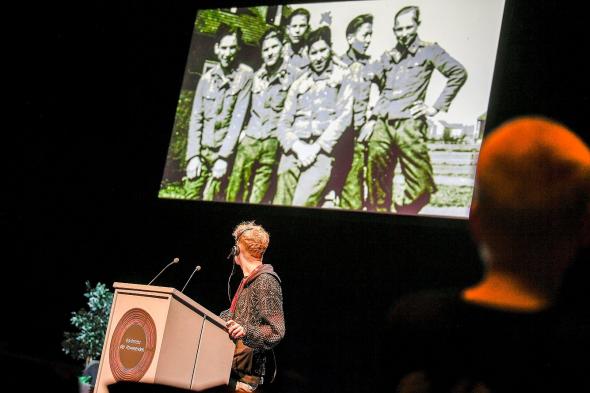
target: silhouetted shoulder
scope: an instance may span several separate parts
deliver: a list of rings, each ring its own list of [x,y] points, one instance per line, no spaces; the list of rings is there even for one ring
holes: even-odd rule
[[[461,306],[460,291],[455,289],[432,291],[431,290],[418,292],[402,296],[395,304],[392,308],[389,317],[390,322],[394,324],[400,323],[411,324],[425,324],[425,326],[432,322],[444,322],[457,315],[458,310]]]

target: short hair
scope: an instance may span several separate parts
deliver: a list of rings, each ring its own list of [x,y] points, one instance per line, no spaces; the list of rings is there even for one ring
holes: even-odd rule
[[[218,44],[225,36],[234,35],[236,36],[238,46],[242,47],[242,31],[240,27],[236,26],[231,26],[224,23],[221,23],[218,28],[215,35],[215,43]]]
[[[544,242],[569,236],[579,230],[582,223],[581,218],[590,212],[590,150],[579,137],[563,125],[549,119],[538,117],[522,117],[504,123],[484,139],[478,160],[475,193],[475,201],[480,216],[482,229],[512,241],[540,241]]]
[[[297,8],[291,13],[289,15],[286,20],[288,25],[289,24],[290,24],[294,16],[301,15],[305,16],[308,23],[309,25],[310,19],[310,13],[307,9],[301,8]]]
[[[416,23],[420,23],[420,11],[418,6],[406,6],[401,9],[395,14],[394,21],[401,15],[407,13],[411,12],[414,14],[414,18],[413,18]]]
[[[236,242],[242,244],[247,252],[253,257],[256,258],[261,259],[269,245],[270,238],[269,234],[262,226],[255,223],[255,221],[245,221],[236,226],[232,234]]]
[[[363,24],[368,23],[372,24],[373,22],[373,15],[369,14],[363,14],[354,18],[348,25],[346,29],[346,36],[356,33],[357,31]]]
[[[284,36],[285,34],[283,29],[277,26],[272,26],[266,30],[259,40],[259,45],[261,48],[265,40],[272,38],[276,38],[282,43],[284,40]]]
[[[313,31],[309,34],[307,42],[310,47],[311,47],[311,45],[317,41],[323,40],[324,41],[330,46],[332,45],[331,38],[331,31],[329,27],[327,26],[322,26],[317,29]]]

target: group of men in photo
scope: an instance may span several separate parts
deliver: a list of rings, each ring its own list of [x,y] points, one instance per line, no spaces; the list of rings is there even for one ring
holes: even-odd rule
[[[420,11],[416,6],[401,8],[395,15],[393,29],[397,44],[376,60],[366,54],[372,40],[373,16],[364,13],[351,20],[346,28],[347,52],[340,56],[334,54],[330,27],[326,25],[310,30],[310,13],[304,8],[295,9],[287,18],[285,27],[272,26],[260,38],[262,65],[257,71],[237,60],[242,43],[240,28],[221,24],[216,35],[214,49],[218,64],[203,75],[197,85],[189,124],[187,150],[186,187],[191,197],[196,199],[298,206],[321,207],[328,192],[336,194],[334,206],[348,209],[415,214],[428,204],[432,195],[437,189],[426,141],[428,125],[427,118],[447,110],[468,77],[465,68],[437,44],[419,39]],[[334,182],[335,162],[341,159],[338,143],[346,133],[353,133],[354,140],[347,166],[339,185]],[[434,69],[446,77],[446,85],[433,106],[425,104],[425,95]],[[403,197],[394,203],[393,192],[394,169],[399,161],[404,180]],[[374,106],[369,105],[369,97],[374,85],[380,94]]]

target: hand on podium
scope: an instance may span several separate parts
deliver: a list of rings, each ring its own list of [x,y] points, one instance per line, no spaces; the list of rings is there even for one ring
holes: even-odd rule
[[[226,322],[226,326],[229,334],[232,339],[239,339],[245,337],[245,328],[241,325],[234,321],[234,320],[231,319]]]

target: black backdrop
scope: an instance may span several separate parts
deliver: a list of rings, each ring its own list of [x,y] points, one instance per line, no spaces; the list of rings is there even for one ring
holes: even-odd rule
[[[84,281],[147,283],[171,259],[178,256],[182,262],[162,275],[159,284],[181,288],[197,263],[203,268],[184,292],[215,312],[227,308],[226,281],[232,266],[225,258],[232,244],[231,229],[240,221],[253,218],[271,232],[271,245],[265,260],[273,264],[283,279],[288,336],[278,348],[279,372],[273,391],[371,391],[387,382],[387,356],[383,331],[387,310],[399,295],[417,289],[467,285],[477,280],[482,271],[464,221],[265,206],[161,200],[156,199],[165,160],[198,1],[91,2],[64,4],[22,5],[9,39],[17,44],[9,63],[17,65],[15,71],[6,75],[19,86],[12,100],[17,109],[4,115],[15,123],[3,131],[8,140],[3,149],[8,162],[2,193],[9,198],[0,209],[4,241],[0,251],[6,272],[2,276],[3,319],[0,346],[2,361],[12,363],[13,379],[44,375],[66,379],[82,367],[60,352],[63,330],[70,330],[69,313],[85,305]],[[492,128],[506,119],[519,114],[544,114],[562,121],[587,139],[588,78],[583,55],[589,33],[572,3],[553,1],[509,1],[505,15],[487,125]],[[207,8],[230,5],[224,1],[199,5]]]

